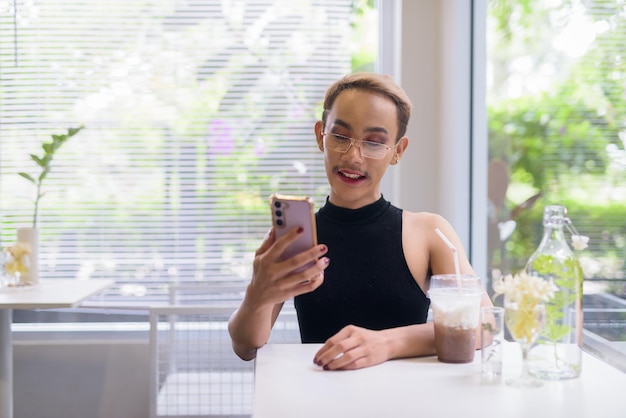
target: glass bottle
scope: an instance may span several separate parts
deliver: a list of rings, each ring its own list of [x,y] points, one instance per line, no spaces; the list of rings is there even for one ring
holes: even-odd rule
[[[570,221],[566,216],[566,207],[557,205],[545,207],[543,221],[544,233],[538,248],[530,258],[526,266],[527,273],[553,281],[558,290],[550,301],[546,303],[546,317],[543,331],[535,346],[529,351],[529,373],[538,378],[553,380],[576,378],[581,374],[583,317],[582,308],[582,292],[583,274],[579,263],[566,241],[564,231],[565,224]]]

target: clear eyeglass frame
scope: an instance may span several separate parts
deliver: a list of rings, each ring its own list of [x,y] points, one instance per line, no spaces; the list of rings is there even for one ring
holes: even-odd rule
[[[375,159],[382,159],[386,156],[388,151],[395,149],[399,143],[397,143],[393,146],[389,146],[381,143],[353,138],[343,135],[330,132],[323,132],[321,133],[324,138],[324,143],[326,148],[343,154],[349,151],[352,146],[358,146],[362,156],[366,158]]]

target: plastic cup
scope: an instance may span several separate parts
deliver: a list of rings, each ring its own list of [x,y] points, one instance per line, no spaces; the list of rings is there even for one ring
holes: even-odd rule
[[[435,345],[439,361],[447,363],[466,363],[473,362],[476,348],[476,336],[479,324],[480,306],[483,295],[483,291],[478,276],[462,275],[459,282],[457,274],[432,275],[428,292],[431,304],[434,326]]]

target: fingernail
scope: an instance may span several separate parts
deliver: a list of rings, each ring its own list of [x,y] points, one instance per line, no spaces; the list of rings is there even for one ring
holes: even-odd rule
[[[327,247],[324,245],[320,245],[319,249],[320,253],[323,253],[327,251]]]
[[[323,368],[323,370],[329,370],[329,366],[328,365],[324,365]]]
[[[299,234],[303,233],[304,231],[303,227],[299,226],[301,227],[298,227],[297,232]]]
[[[324,257],[322,260],[325,265],[328,265],[330,261],[331,260],[327,257]]]

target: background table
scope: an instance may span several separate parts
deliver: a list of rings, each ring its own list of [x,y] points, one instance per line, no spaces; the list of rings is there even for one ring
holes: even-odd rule
[[[13,353],[11,327],[13,309],[37,309],[68,308],[75,307],[87,298],[113,284],[111,280],[50,280],[41,282],[34,287],[9,289],[0,288],[0,418],[13,418]]]
[[[513,388],[505,385],[503,379],[520,374],[521,352],[515,343],[506,343],[505,348],[504,377],[494,381],[484,380],[480,374],[480,350],[471,364],[447,364],[439,362],[435,357],[428,357],[394,360],[369,368],[352,371],[325,371],[313,364],[313,357],[320,344],[285,344],[267,345],[258,351],[255,368],[254,418],[318,417],[470,417],[474,416],[506,418],[517,417],[624,417],[623,389],[626,385],[626,374],[586,353],[583,358],[583,370],[580,378],[561,381],[544,381],[542,388]]]

